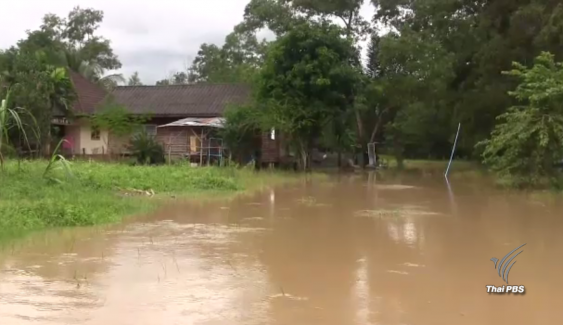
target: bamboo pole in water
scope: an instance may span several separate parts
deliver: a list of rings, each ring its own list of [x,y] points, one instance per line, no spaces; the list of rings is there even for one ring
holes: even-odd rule
[[[444,175],[446,180],[450,169],[454,154],[457,143],[458,138],[460,130],[461,124],[462,123],[459,123],[456,135],[452,149],[452,150],[450,158],[446,171]]]

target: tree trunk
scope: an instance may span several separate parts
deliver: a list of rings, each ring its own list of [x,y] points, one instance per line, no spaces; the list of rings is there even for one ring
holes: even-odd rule
[[[305,171],[305,172],[309,170],[311,165],[310,159],[311,145],[306,141],[299,141],[298,145],[299,163],[299,168],[301,171]]]
[[[374,167],[375,165],[375,149],[373,153],[370,151],[370,147],[368,143],[368,158],[369,164],[367,164],[371,167]]]
[[[298,167],[300,171],[305,171],[306,167],[306,154],[304,146],[302,142],[298,142],[297,146],[298,166]]]
[[[404,149],[402,145],[403,144],[397,143],[396,142],[394,150],[395,151],[394,153],[397,164],[397,168],[400,170],[404,169],[404,160],[403,151]]]
[[[355,112],[356,120],[358,131],[358,143],[360,147],[361,151],[360,157],[359,157],[358,161],[359,167],[363,169],[365,166],[365,161],[363,153],[366,151],[367,147],[364,139],[364,131],[363,124],[360,112],[357,109]]]
[[[51,126],[49,125],[46,137],[47,138],[45,143],[44,150],[44,156],[47,157],[51,157],[53,153],[51,151],[51,143],[52,139],[51,132]]]
[[[377,120],[376,125],[375,125],[370,138],[370,142],[374,142],[375,140],[375,138],[380,127],[383,119],[383,116],[388,109],[384,109],[379,115],[378,113]]]

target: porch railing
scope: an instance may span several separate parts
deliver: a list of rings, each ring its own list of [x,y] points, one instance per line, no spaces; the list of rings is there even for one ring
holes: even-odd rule
[[[217,161],[221,164],[223,163],[226,147],[219,145],[197,146],[194,148],[189,144],[168,144],[164,143],[163,146],[169,162],[174,157],[178,157],[187,159],[191,162],[196,162],[200,165],[203,165],[205,163],[210,164],[213,160]]]

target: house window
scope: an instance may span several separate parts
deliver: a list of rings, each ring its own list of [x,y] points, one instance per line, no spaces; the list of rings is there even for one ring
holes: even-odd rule
[[[91,140],[100,140],[100,131],[98,127],[94,126],[93,126],[91,130]]]
[[[133,134],[135,135],[133,136],[139,136],[137,135],[145,134],[149,136],[150,137],[156,137],[157,133],[157,125],[151,124],[145,124]]]
[[[145,124],[145,129],[146,133],[152,136],[156,136],[157,132],[157,126],[152,124],[147,124],[146,126]]]
[[[150,124],[146,124],[145,126],[144,124],[144,129],[147,135],[154,137],[156,137],[157,133],[157,125]]]

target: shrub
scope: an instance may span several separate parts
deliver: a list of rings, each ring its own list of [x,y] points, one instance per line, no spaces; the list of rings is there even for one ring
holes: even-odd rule
[[[517,77],[521,83],[509,94],[519,100],[521,104],[511,108],[497,118],[501,121],[495,127],[489,139],[478,144],[484,148],[483,155],[483,161],[498,177],[500,182],[504,184],[521,187],[531,187],[556,186],[559,181],[560,175],[556,167],[563,157],[563,80],[563,63],[554,61],[554,55],[545,52],[536,58],[534,65],[530,68],[518,63],[514,63],[514,70],[505,73]]]
[[[150,135],[145,132],[141,132],[133,137],[131,141],[131,149],[135,158],[137,163],[142,165],[149,164],[151,165],[162,164],[165,162],[165,154],[163,146],[157,142],[155,137]]]

